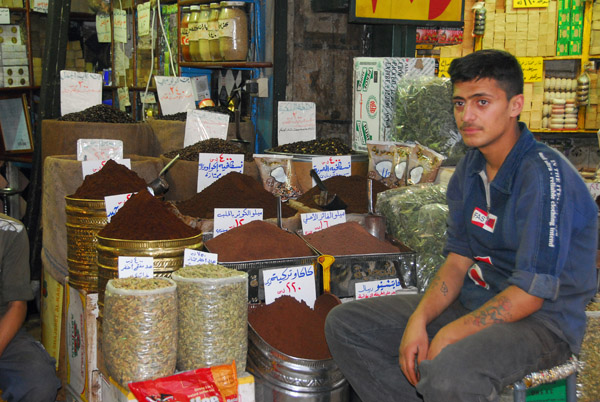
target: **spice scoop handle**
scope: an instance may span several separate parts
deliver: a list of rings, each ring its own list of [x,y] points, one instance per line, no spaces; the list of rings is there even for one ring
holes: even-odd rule
[[[310,172],[310,174],[315,181],[318,187],[323,191],[328,191],[327,188],[323,182],[318,175],[318,174],[315,169],[311,169]]]
[[[168,163],[167,163],[159,173],[159,177],[164,175],[168,170],[177,160],[180,156],[180,154],[178,154]]]

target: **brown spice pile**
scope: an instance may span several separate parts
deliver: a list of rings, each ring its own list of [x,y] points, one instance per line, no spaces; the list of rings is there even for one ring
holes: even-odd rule
[[[338,224],[306,236],[305,239],[318,250],[322,253],[337,256],[363,254],[386,253],[397,253],[401,251],[389,242],[378,239],[369,233],[366,229],[356,222],[345,222],[347,223]]]
[[[304,303],[290,296],[281,296],[272,303],[249,309],[248,318],[250,324],[260,337],[277,350],[293,357],[319,360],[332,358],[326,342],[324,329],[325,319],[329,311],[313,310]]]
[[[106,162],[102,169],[95,173],[86,176],[82,184],[70,198],[101,200],[107,196],[137,192],[147,187],[146,182],[133,171],[111,159]]]
[[[188,226],[175,215],[169,208],[167,204],[151,195],[148,191],[144,189],[131,197],[117,212],[111,219],[111,221],[97,234],[104,238],[135,240],[167,240],[187,238],[200,234],[200,232]]]
[[[270,259],[302,257],[314,255],[308,246],[295,234],[286,231],[273,224],[263,221],[253,221],[230,230],[216,237],[205,242],[206,248],[212,253],[218,254],[220,262],[231,262],[250,261]]]
[[[335,176],[323,181],[328,190],[328,194],[335,194],[345,202],[347,206],[346,213],[368,213],[368,201],[367,186],[368,178],[356,175],[350,176]],[[321,190],[316,185],[296,200],[309,207],[316,209],[321,209],[316,203],[314,198],[320,194]],[[377,194],[388,189],[384,184],[376,180],[373,180],[373,208],[376,204]]]
[[[263,185],[250,176],[235,172],[231,172],[216,181],[199,193],[188,199],[175,204],[177,208],[182,214],[202,219],[214,219],[214,208],[263,208],[263,219],[277,218],[277,198],[271,193],[264,189]],[[297,211],[286,204],[282,204],[282,217],[287,218],[295,215]]]

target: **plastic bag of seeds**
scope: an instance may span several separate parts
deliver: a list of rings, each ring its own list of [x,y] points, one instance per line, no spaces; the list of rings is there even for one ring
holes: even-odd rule
[[[105,289],[102,329],[102,345],[105,362],[110,376],[122,385],[134,381],[141,381],[173,374],[176,366],[177,340],[177,295],[175,282],[167,278],[121,278],[109,280]]]
[[[302,193],[299,185],[297,176],[294,171],[292,161],[292,156],[280,155],[254,154],[253,156],[258,168],[264,188],[276,196],[281,196],[282,201],[298,198]]]
[[[245,371],[247,350],[247,329],[248,273],[215,264],[205,264],[184,267],[174,272],[171,276],[176,283],[179,305],[178,314],[179,344],[177,352],[177,370],[187,370],[231,363],[234,359],[239,373]]]

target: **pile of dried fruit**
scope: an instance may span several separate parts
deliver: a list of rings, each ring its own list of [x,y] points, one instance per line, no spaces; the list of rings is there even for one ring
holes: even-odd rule
[[[201,153],[236,154],[244,154],[244,161],[252,161],[253,159],[252,153],[247,152],[243,149],[237,143],[230,141],[214,138],[211,139],[203,140],[179,150],[175,150],[165,153],[164,156],[168,158],[173,158],[178,154],[180,155],[180,159],[191,161],[198,161],[198,154]]]
[[[104,104],[100,104],[88,108],[82,111],[65,114],[64,116],[58,118],[59,121],[84,122],[119,123],[136,123],[135,119],[134,119],[126,113],[115,108]]]
[[[338,138],[328,138],[330,139],[325,139],[306,141],[301,141],[287,144],[272,148],[271,151],[281,153],[309,154],[314,155],[347,155],[352,153],[352,149],[348,145],[344,144],[342,140]]]

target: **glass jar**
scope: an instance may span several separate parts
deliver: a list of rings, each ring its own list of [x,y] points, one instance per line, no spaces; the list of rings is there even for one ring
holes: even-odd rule
[[[248,50],[248,23],[246,11],[244,10],[245,3],[241,1],[220,1],[221,10],[219,14],[219,37],[220,53],[223,60],[228,61],[246,61]]]
[[[193,5],[190,7],[191,11],[191,16],[188,24],[189,40],[189,47],[191,59],[193,61],[200,61],[199,40],[199,26],[200,10],[200,6],[196,5]]]
[[[200,57],[202,61],[211,61],[209,46],[208,22],[210,14],[210,7],[207,3],[200,6],[201,11],[200,11],[199,34],[199,41]]]
[[[208,23],[209,46],[211,61],[217,61],[221,60],[220,48],[219,41],[219,33],[218,24],[220,8],[220,4],[216,3],[210,3],[210,13]]]
[[[182,7],[182,18],[180,30],[180,43],[183,60],[187,62],[191,61],[190,49],[189,44],[189,23],[191,16],[191,10],[189,6]]]

